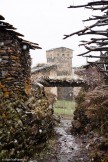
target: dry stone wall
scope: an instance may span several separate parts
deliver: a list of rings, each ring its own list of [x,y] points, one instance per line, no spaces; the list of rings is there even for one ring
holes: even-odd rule
[[[22,34],[16,32],[14,27],[6,22],[0,21],[0,161],[6,161],[6,159],[12,159],[13,162],[16,159],[24,159],[24,161],[29,161],[30,157],[36,152],[36,148],[38,147],[38,143],[45,142],[48,137],[48,133],[52,131],[53,125],[52,117],[53,113],[52,109],[49,108],[49,104],[47,99],[39,86],[35,91],[31,86],[30,76],[31,74],[31,59],[29,53],[29,49],[36,49],[40,48],[38,44],[26,41],[21,38]],[[0,20],[5,20],[4,17],[0,15]]]
[[[31,90],[29,89],[27,89],[27,84],[30,89],[30,67],[31,63],[29,54],[27,50],[23,52],[22,48],[19,41],[15,38],[13,39],[11,34],[10,36],[8,31],[3,33],[4,32],[0,31],[0,38],[1,43],[4,43],[3,47],[1,44],[0,49],[0,59],[1,57],[0,69],[1,73],[0,74],[0,83],[2,90],[3,94],[4,92],[4,97],[11,97],[11,95],[13,92],[16,93],[20,93],[25,91],[27,92]],[[7,41],[8,43],[8,44],[6,43]]]

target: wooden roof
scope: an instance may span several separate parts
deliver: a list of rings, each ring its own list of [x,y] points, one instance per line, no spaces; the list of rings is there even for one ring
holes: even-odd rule
[[[17,37],[17,39],[21,42],[22,46],[24,44],[29,45],[27,46],[31,49],[41,49],[41,47],[39,47],[39,44],[28,41],[21,38],[22,37],[24,37],[24,35],[20,33],[16,32],[16,28],[14,27],[12,27],[14,26],[6,22],[4,22],[5,18],[1,15],[0,16],[0,30],[7,31],[12,35],[16,37]]]

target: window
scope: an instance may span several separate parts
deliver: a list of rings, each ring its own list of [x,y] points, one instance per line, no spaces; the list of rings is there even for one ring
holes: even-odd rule
[[[51,58],[47,58],[47,62],[53,62],[53,59]]]

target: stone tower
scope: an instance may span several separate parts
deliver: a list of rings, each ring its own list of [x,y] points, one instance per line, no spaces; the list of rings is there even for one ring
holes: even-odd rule
[[[46,51],[47,63],[52,64],[56,64],[57,66],[57,75],[60,76],[68,76],[72,75],[72,60],[73,50],[68,48],[62,47],[58,48],[57,48]]]
[[[72,62],[73,50],[65,47],[59,47],[61,48],[56,48],[49,50],[46,51],[47,63],[49,64],[53,64],[57,65],[57,77],[60,78],[69,77],[67,78],[72,78]],[[59,87],[57,88],[58,94],[58,99],[72,99],[73,89],[74,88],[68,87]]]

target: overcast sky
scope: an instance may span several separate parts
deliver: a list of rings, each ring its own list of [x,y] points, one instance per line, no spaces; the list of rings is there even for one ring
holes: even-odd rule
[[[5,17],[6,21],[10,23],[16,27],[18,32],[19,32],[25,35],[25,39],[34,42],[39,43],[39,44],[42,48],[42,50],[31,50],[30,52],[32,59],[32,66],[36,65],[37,63],[41,63],[46,62],[46,50],[48,50],[54,48],[62,47],[66,47],[74,50],[73,53],[73,66],[79,66],[86,63],[85,58],[79,57],[76,55],[84,51],[85,50],[81,48],[80,49],[78,45],[80,40],[82,40],[82,37],[74,36],[69,38],[65,40],[62,39],[64,34],[69,34],[83,28],[85,24],[81,20],[88,18],[92,13],[93,15],[92,11],[85,9],[68,9],[67,7],[71,5],[82,4],[89,2],[89,0],[36,0],[0,0],[0,8],[1,14]]]

